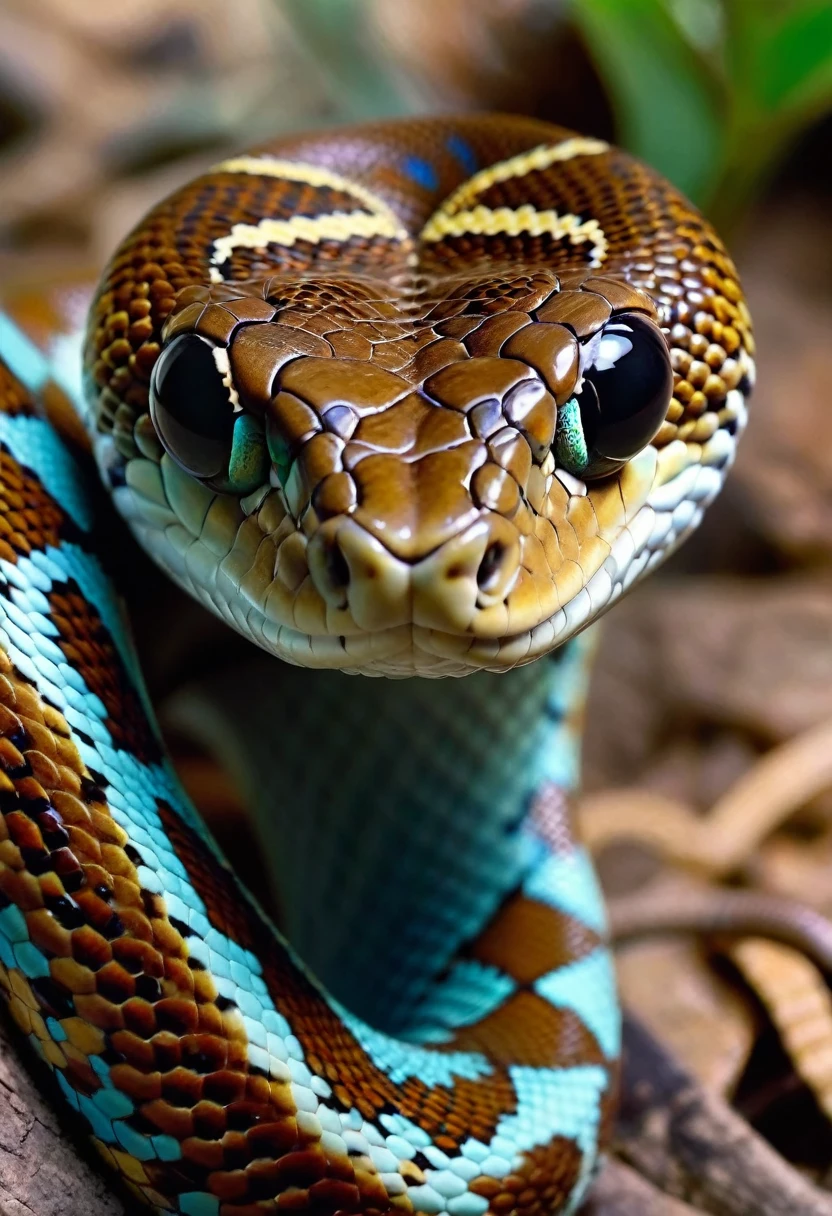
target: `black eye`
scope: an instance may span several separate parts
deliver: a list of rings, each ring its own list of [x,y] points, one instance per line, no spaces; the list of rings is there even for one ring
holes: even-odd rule
[[[206,340],[194,334],[185,334],[175,339],[160,355],[154,367],[151,384],[150,407],[152,421],[165,449],[186,471],[201,479],[219,478],[226,472],[232,447],[235,417],[229,393],[215,360],[214,347]]]
[[[556,440],[556,458],[561,466],[581,477],[596,477],[608,474],[630,459],[650,442],[664,419],[672,396],[673,378],[668,349],[660,330],[648,319],[634,313],[626,313],[613,318],[604,328],[594,343],[592,362],[585,370],[582,388],[559,412]]]

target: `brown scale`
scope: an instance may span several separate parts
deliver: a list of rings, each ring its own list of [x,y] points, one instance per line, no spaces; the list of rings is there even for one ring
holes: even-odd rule
[[[0,411],[13,416],[20,415],[34,415],[38,413],[37,405],[31,394],[2,361],[0,361]]]
[[[458,273],[463,266],[470,266],[472,270],[480,272],[486,267],[499,266],[508,274],[528,264],[542,267],[590,269],[592,254],[592,242],[573,244],[566,237],[560,238],[547,234],[537,236],[500,234],[489,236],[471,234],[450,237],[429,246],[424,256],[425,269],[435,274]]]
[[[8,995],[14,1017],[28,1034],[46,1015],[58,1019],[69,1039],[53,1049],[53,1065],[66,1069],[79,1092],[92,1093],[102,1084],[87,1059],[106,1050],[117,1054],[111,1080],[137,1103],[137,1125],[150,1132],[166,1132],[182,1140],[183,1162],[176,1165],[146,1164],[150,1182],[167,1195],[191,1189],[208,1168],[222,1168],[227,1150],[242,1171],[271,1148],[288,1156],[287,1175],[291,1175],[292,1155],[316,1150],[297,1129],[289,1088],[248,1072],[243,1024],[233,1010],[220,1010],[210,976],[188,966],[185,942],[166,917],[163,900],[140,889],[134,865],[138,857],[87,774],[62,715],[45,705],[0,651],[0,792],[4,813],[0,818],[0,893],[23,911],[30,936],[50,959],[50,976],[27,983],[11,971]],[[332,1165],[336,1179],[353,1178],[352,1165],[347,1160]]]
[[[103,795],[88,778],[65,723],[4,661],[0,693],[6,813],[2,826],[0,890],[23,909],[32,938],[51,956],[50,978],[32,983],[32,1009],[17,998],[16,1015],[29,1030],[37,1010],[60,1020],[70,1038],[55,1066],[65,1067],[78,1091],[91,1094],[101,1084],[87,1058],[108,1049],[118,1053],[112,1080],[137,1103],[137,1126],[174,1135],[182,1142],[183,1161],[175,1165],[147,1164],[149,1184],[167,1195],[190,1189],[210,1170],[214,1193],[245,1202],[227,1206],[230,1212],[284,1190],[324,1211],[357,1196],[364,1210],[386,1210],[389,1201],[375,1174],[348,1161],[331,1161],[299,1131],[288,1089],[248,1070],[243,1029],[233,1009],[220,1009],[209,975],[188,967],[184,941],[165,915],[164,901],[139,887],[135,867],[142,858],[109,814]],[[370,1069],[363,1051],[290,964],[267,944],[264,928],[241,900],[233,883],[201,841],[177,824],[168,808],[161,811],[199,890],[219,892],[221,907],[238,909],[236,923],[221,922],[242,943],[250,939],[270,961],[266,979],[313,1057],[317,1050],[321,1072],[341,1079],[341,1101],[372,1116],[397,1099],[396,1090],[382,1073]],[[501,1072],[487,1086],[463,1081],[451,1090],[407,1083],[401,1109],[428,1128],[438,1144],[453,1149],[467,1133],[490,1139],[500,1115],[513,1110],[513,1087]],[[84,673],[113,655],[102,647],[95,621],[80,622],[72,590],[54,593],[52,607],[63,634],[75,636]]]
[[[501,1179],[478,1179],[470,1184],[470,1191],[489,1199],[489,1210],[497,1216],[507,1216],[518,1211],[525,1216],[549,1216],[572,1191],[579,1176],[582,1163],[582,1154],[573,1141],[557,1135],[546,1145],[525,1154],[522,1168]]]
[[[24,283],[3,284],[3,309],[27,337],[48,359],[54,347],[56,336],[76,334],[85,322],[94,287],[91,277],[75,269],[63,273],[51,266],[47,281],[30,280],[28,274]],[[47,379],[39,389],[40,406],[36,406],[31,396],[6,368],[0,368],[0,411],[8,413],[21,412],[21,400],[27,412],[45,414],[61,435],[76,451],[88,451],[90,439],[74,405],[65,388],[52,379]]]
[[[493,966],[511,976],[520,984],[529,985],[555,969],[585,957],[602,944],[599,935],[579,921],[546,905],[516,894],[503,907],[467,953],[485,966]],[[516,944],[523,941],[523,950],[519,953]]]
[[[328,167],[378,193],[402,218],[407,228],[419,230],[442,201],[474,172],[541,144],[555,143],[573,134],[565,129],[531,119],[505,115],[489,115],[470,118],[436,118],[377,123],[351,129],[347,140],[342,132],[283,138],[255,149],[254,154],[277,155]],[[424,186],[406,175],[404,158],[412,156],[428,162],[436,174],[436,186]],[[464,141],[469,155],[462,157],[454,150],[454,141]]]
[[[658,440],[699,438],[695,422],[706,411],[720,413],[728,391],[738,386],[742,374],[733,358],[742,347],[753,354],[749,315],[742,301],[736,269],[723,248],[687,202],[646,167],[614,150],[608,156],[583,158],[558,164],[556,173],[538,170],[483,189],[468,205],[517,207],[528,202],[538,209],[598,218],[610,247],[604,270],[623,274],[655,299],[663,327],[670,338],[677,381],[671,415]],[[584,265],[590,256],[588,244],[574,246],[541,238],[517,239],[471,237],[442,241],[430,251],[437,260],[480,257],[515,264],[563,260],[562,265]],[[689,301],[699,301],[692,317]]]
[[[107,711],[106,725],[117,747],[125,748],[146,763],[158,762],[161,755],[159,743],[149,725],[146,713],[125,670],[116,646],[96,610],[84,596],[74,581],[54,587],[48,596],[52,620],[58,630],[58,643],[67,660],[79,673],[92,693],[100,697]]]
[[[503,312],[474,320],[461,342],[448,336],[429,344],[411,358],[414,339],[393,339],[384,346],[386,360],[360,363],[335,357],[331,341],[318,334],[305,337],[305,359],[293,359],[301,340],[282,324],[246,327],[231,343],[230,356],[234,379],[252,409],[274,417],[298,461],[303,485],[290,505],[301,520],[310,503],[320,520],[346,512],[405,559],[434,548],[483,508],[520,523],[517,513],[529,492],[530,456],[540,464],[555,437],[556,408],[569,397],[577,370],[577,341],[612,315],[613,304],[653,313],[649,300],[633,290],[594,275],[584,285],[586,290],[553,291],[552,279],[516,286],[491,280],[494,297],[502,302],[500,292],[515,291],[517,302],[537,304],[538,325],[527,312]],[[274,370],[285,363],[280,392],[274,393]],[[506,445],[514,433],[525,438],[515,452]],[[407,391],[416,378],[423,384],[421,395]],[[195,323],[196,332],[207,334],[203,314]],[[319,329],[329,332],[323,313]],[[421,359],[416,377],[411,369]]]
[[[541,459],[554,438],[555,404],[539,375],[525,362],[508,358],[467,359],[459,375],[454,366],[444,366],[443,352],[433,360],[440,367],[424,382],[425,397],[412,394],[404,377],[367,365],[317,357],[291,362],[282,378],[283,390],[262,407],[275,417],[294,447],[303,477],[303,497],[293,505],[300,516],[310,501],[321,519],[343,510],[344,494],[357,520],[394,550],[409,558],[415,545],[430,550],[456,530],[467,509],[473,520],[478,504],[512,519],[526,490],[530,467],[507,456],[497,438],[508,428],[518,428]],[[359,389],[368,408],[365,417],[343,403],[345,388]],[[560,348],[568,355],[575,342],[569,329],[560,326]],[[473,439],[495,436],[491,462],[484,444]],[[561,383],[553,366],[543,368],[555,388]],[[253,387],[243,366],[236,379]],[[464,488],[471,477],[473,501]],[[332,477],[345,479],[336,491]],[[263,382],[262,392],[270,392],[270,382]],[[529,362],[536,355],[526,350]]]
[[[513,1065],[532,1067],[574,1067],[586,1064],[603,1065],[607,1062],[598,1042],[577,1014],[568,1009],[556,1008],[532,991],[523,988],[508,998],[490,1014],[474,1025],[460,1029],[453,1037],[454,1050],[482,1052],[489,1059],[508,1068]]]
[[[315,244],[300,239],[290,248],[272,244],[265,250],[237,248],[223,265],[223,276],[232,282],[253,281],[271,276],[278,270],[284,275],[301,274],[313,263],[325,273],[328,267],[343,271],[345,260],[359,273],[373,270],[386,265],[391,269],[400,269],[404,265],[399,244],[381,237],[369,238],[353,237],[349,244],[349,257],[345,258],[344,243],[334,240],[323,240]]]
[[[369,1120],[392,1105],[440,1141],[445,1134],[447,1148],[459,1147],[443,1130],[458,1109],[467,1110],[468,1133],[487,1141],[494,1135],[500,1115],[514,1110],[514,1091],[506,1070],[500,1068],[484,1082],[456,1080],[453,1090],[441,1085],[431,1089],[414,1078],[397,1087],[369,1060],[360,1044],[320,999],[315,989],[299,975],[282,949],[274,943],[268,930],[241,896],[231,873],[221,870],[201,839],[170,812],[162,808],[165,826],[196,890],[205,904],[212,924],[223,932],[233,931],[235,940],[263,960],[264,977],[276,1008],[288,1019],[303,1046],[310,1067],[333,1084],[336,1096],[345,1110],[354,1106]],[[456,1043],[450,1043],[446,1050],[457,1050]]]
[[[37,477],[18,463],[8,451],[0,448],[0,557],[12,563],[16,563],[18,555],[27,556],[34,550],[41,550],[50,545],[57,546],[63,538],[74,534],[74,529],[62,511],[46,491]],[[0,362],[0,374],[4,368]]]
[[[146,715],[126,674],[113,642],[98,615],[73,582],[50,593],[50,604],[59,635],[59,643],[68,661],[82,675],[91,691],[100,696],[108,711],[106,724],[117,744],[133,750],[138,757],[149,762],[159,757],[159,745],[149,727]],[[74,537],[75,531],[58,505],[45,490],[36,476],[18,464],[8,452],[0,450],[0,556],[14,564],[19,556],[57,545],[68,536]],[[7,397],[7,401],[21,400],[28,411],[29,403],[21,392]],[[0,364],[0,375],[5,373],[4,365]]]
[[[119,402],[138,407],[146,405],[148,376],[158,354],[160,328],[174,306],[176,293],[187,286],[207,282],[207,264],[215,240],[227,234],[233,223],[257,224],[262,217],[293,213],[293,200],[302,199],[301,214],[325,214],[334,209],[347,212],[365,209],[355,197],[324,187],[313,188],[247,174],[216,174],[196,180],[158,208],[121,248],[108,269],[105,292],[94,303],[87,355],[93,377],[101,390],[102,421],[111,425]],[[230,278],[300,271],[309,266],[311,247],[301,241],[302,253],[281,249],[281,257],[256,266],[256,251],[237,251]],[[337,259],[343,269],[343,247],[332,242],[323,242],[316,248],[325,261]],[[357,256],[358,268],[365,260],[369,269],[381,269],[385,259],[375,245],[365,258]],[[392,249],[396,266],[402,261],[397,247]]]
[[[483,1083],[457,1080],[452,1091],[441,1085],[431,1090],[418,1081],[409,1080],[397,1088],[370,1063],[354,1038],[287,966],[279,951],[265,948],[262,925],[238,896],[231,876],[219,871],[202,841],[163,807],[164,823],[207,909],[212,923],[266,960],[264,975],[277,1008],[291,1021],[312,1069],[333,1082],[335,1095],[345,1110],[354,1106],[370,1120],[390,1103],[425,1129],[441,1149],[453,1153],[468,1135],[488,1142],[504,1102],[505,1114],[514,1109],[513,1089],[498,1064],[495,1075]],[[540,1066],[556,1059],[563,1065],[606,1062],[595,1040],[572,1011],[556,1010],[527,990],[516,995],[500,1012],[459,1033],[445,1050],[484,1050],[492,1059]],[[562,924],[552,910],[518,897],[474,950],[475,957],[507,967],[520,981],[532,982],[558,961],[582,957],[599,943],[596,935],[565,917]],[[482,1182],[471,1189],[490,1198],[502,1197],[491,1209],[496,1212],[553,1210],[571,1191],[582,1158],[576,1146],[560,1137],[527,1155],[519,1172],[498,1183]],[[556,931],[555,942],[540,940],[529,956],[504,942],[506,932],[537,933]],[[220,1182],[225,1194],[238,1196],[243,1186],[242,1171],[233,1171]],[[324,1202],[325,1192],[306,1192],[306,1202]],[[425,1181],[417,1164],[410,1167],[410,1182]],[[607,1118],[609,1097],[603,1101],[602,1117]],[[359,1179],[358,1195],[367,1200]]]

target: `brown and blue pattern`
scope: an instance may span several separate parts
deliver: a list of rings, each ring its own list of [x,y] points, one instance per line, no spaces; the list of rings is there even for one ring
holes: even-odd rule
[[[120,607],[93,550],[82,480],[20,381],[7,373],[14,412],[2,416],[2,500],[9,547],[2,558],[3,671],[0,686],[3,791],[0,851],[0,978],[15,1019],[57,1076],[67,1103],[84,1118],[100,1152],[137,1194],[162,1211],[224,1216],[275,1211],[287,1201],[322,1211],[409,1210],[477,1216],[490,1208],[546,1211],[584,1188],[609,1091],[609,1070],[617,1045],[617,1022],[600,903],[584,853],[560,839],[554,851],[538,836],[539,859],[482,936],[452,966],[466,1006],[449,1004],[450,972],[438,983],[436,1005],[456,1013],[440,1046],[420,1047],[375,1031],[322,994],[223,866],[159,755],[154,728],[142,716],[143,695],[133,682],[134,658],[120,624]],[[63,500],[53,498],[43,481],[62,487]]]
[[[320,887],[308,856],[288,845],[282,867],[330,993],[256,907],[218,853],[164,758],[118,598],[102,566],[85,479],[41,412],[54,382],[49,365],[5,317],[0,323],[0,981],[13,1017],[54,1072],[64,1098],[125,1184],[153,1210],[192,1216],[257,1216],[291,1210],[472,1216],[575,1212],[593,1175],[614,1102],[619,1019],[598,883],[569,822],[589,646],[571,638],[694,526],[730,464],[753,369],[748,318],[732,264],[705,222],[662,179],[605,144],[522,119],[423,120],[289,140],[226,162],[158,206],[117,251],[95,300],[86,345],[87,421],[105,481],[140,540],[170,573],[239,630],[293,663],[394,675],[472,674],[465,695],[433,682],[398,722],[343,678],[290,705],[278,739],[260,722],[272,771],[255,770],[301,841],[307,814],[327,831],[303,846],[329,858]],[[629,457],[594,467],[578,407],[585,380],[621,327],[658,345],[668,388],[662,417]],[[178,343],[196,359],[171,400],[163,383]]]

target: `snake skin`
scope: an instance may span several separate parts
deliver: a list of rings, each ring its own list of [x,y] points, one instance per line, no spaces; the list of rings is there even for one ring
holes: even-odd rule
[[[395,778],[432,791],[424,806],[433,870],[385,803],[370,850],[333,858],[319,938],[342,916],[363,982],[346,1008],[342,976],[328,993],[250,899],[220,857],[164,758],[118,598],[103,569],[92,489],[43,413],[67,387],[9,319],[0,320],[0,984],[15,1020],[53,1071],[62,1096],[125,1185],[151,1209],[191,1216],[254,1216],[291,1210],[472,1216],[575,1212],[591,1180],[613,1111],[619,1024],[603,911],[591,865],[569,824],[588,645],[575,635],[695,526],[730,466],[753,375],[751,328],[734,267],[710,227],[663,179],[608,145],[527,119],[487,118],[403,122],[288,139],[223,163],[158,206],[120,246],[99,287],[86,336],[84,414],[105,484],[142,544],[172,577],[264,649],[297,665],[397,676],[468,675],[469,702],[434,681],[412,708],[416,761]],[[617,471],[585,482],[555,464],[557,416],[568,409],[594,338],[613,316],[635,313],[661,326],[670,347],[674,395],[656,436]],[[322,697],[285,718],[279,764],[323,774],[327,820],[342,841],[358,833],[355,808],[389,796],[378,775],[391,761],[381,699],[367,703],[381,743],[349,741],[355,683],[325,672]],[[239,421],[228,469],[218,478],[192,477],[165,449],[147,395],[161,349],[193,333],[208,339]],[[374,989],[396,988],[395,950],[383,953],[388,897],[351,914],[351,880],[377,848],[392,879],[432,912],[429,930],[396,942],[417,1012],[396,1034],[372,1015]],[[298,900],[307,875],[288,846],[285,861]],[[481,813],[498,789],[499,817]]]

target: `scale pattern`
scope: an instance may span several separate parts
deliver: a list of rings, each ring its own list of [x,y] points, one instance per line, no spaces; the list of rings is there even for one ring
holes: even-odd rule
[[[753,370],[749,322],[731,262],[703,220],[659,177],[606,145],[523,119],[424,120],[286,141],[225,163],[160,205],[124,243],[105,274],[87,329],[87,419],[105,480],[140,539],[171,574],[242,631],[293,662],[395,674],[452,674],[521,664],[567,640],[695,525],[729,464]],[[613,1110],[619,1023],[602,903],[589,859],[572,834],[568,808],[587,649],[579,639],[541,662],[540,769],[517,809],[521,875],[437,975],[421,1035],[406,1040],[372,1027],[325,992],[236,882],[182,793],[161,750],[118,599],[101,565],[91,490],[41,411],[55,390],[48,364],[5,319],[0,347],[0,982],[15,1020],[53,1071],[62,1095],[126,1185],[152,1209],[192,1216],[259,1216],[284,1210],[472,1216],[575,1212],[590,1182]],[[574,389],[584,343],[621,308],[655,318],[669,334],[677,380],[668,419],[649,448],[600,489],[561,481],[549,455],[557,412]],[[282,474],[242,497],[189,477],[163,452],[148,413],[149,378],[164,343],[197,332],[225,352],[228,381],[253,416],[289,435]],[[514,565],[494,592],[461,601],[446,590],[450,569],[479,563],[495,537]],[[339,588],[314,548],[337,543],[350,562],[360,550],[370,574]],[[517,410],[515,389],[532,384],[534,409]]]

